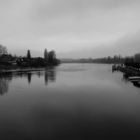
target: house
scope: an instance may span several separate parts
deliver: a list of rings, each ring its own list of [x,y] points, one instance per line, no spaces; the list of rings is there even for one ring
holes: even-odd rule
[[[12,55],[5,54],[1,56],[0,57],[0,65],[17,65],[17,61],[16,63],[17,59],[17,58],[10,56]]]

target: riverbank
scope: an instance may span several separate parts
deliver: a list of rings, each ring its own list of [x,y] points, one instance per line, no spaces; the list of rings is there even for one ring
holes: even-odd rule
[[[128,75],[133,76],[140,76],[140,70],[132,67],[123,66],[117,65],[119,66],[113,65],[112,68],[113,71],[120,71]]]
[[[43,67],[20,67],[14,66],[16,67],[9,67],[11,68],[7,67],[0,67],[0,74],[4,74],[17,73],[26,73],[38,71],[43,71],[50,68],[55,67],[57,67],[52,65],[53,66],[49,65],[49,66]]]
[[[21,73],[27,72],[26,73],[28,72],[37,71],[42,71],[46,68],[26,68],[24,69],[18,69],[4,70],[0,70],[0,74],[5,74],[14,73],[18,73],[16,72]]]

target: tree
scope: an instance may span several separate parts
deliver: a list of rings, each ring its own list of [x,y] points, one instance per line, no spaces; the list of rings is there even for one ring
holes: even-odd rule
[[[55,51],[50,51],[48,54],[48,59],[49,63],[54,63],[56,60],[56,56]]]
[[[7,48],[5,46],[1,45],[0,46],[0,56],[4,54],[7,54]]]
[[[44,51],[44,57],[45,61],[48,61],[48,53],[46,48]]]
[[[27,52],[27,58],[30,59],[31,59],[31,54],[29,49]]]
[[[138,54],[135,54],[134,59],[136,63],[140,63],[140,53],[136,53]]]
[[[127,66],[133,66],[134,64],[134,58],[132,57],[126,57],[125,60],[124,64]]]

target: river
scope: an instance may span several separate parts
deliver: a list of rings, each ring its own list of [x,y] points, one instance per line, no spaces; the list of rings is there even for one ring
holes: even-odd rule
[[[129,82],[121,72],[112,72],[112,65],[96,64],[63,64],[54,68],[49,68],[43,71],[35,71],[27,73],[16,73],[4,76],[0,76],[0,139],[3,140],[37,140],[47,140],[86,140],[110,139],[115,140],[126,139],[128,138],[133,140],[139,137],[140,123],[140,88]]]

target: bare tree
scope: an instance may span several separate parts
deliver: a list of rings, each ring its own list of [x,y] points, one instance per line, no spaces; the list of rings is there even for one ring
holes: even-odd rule
[[[5,46],[1,45],[0,46],[0,56],[4,54],[7,54],[7,48]]]

